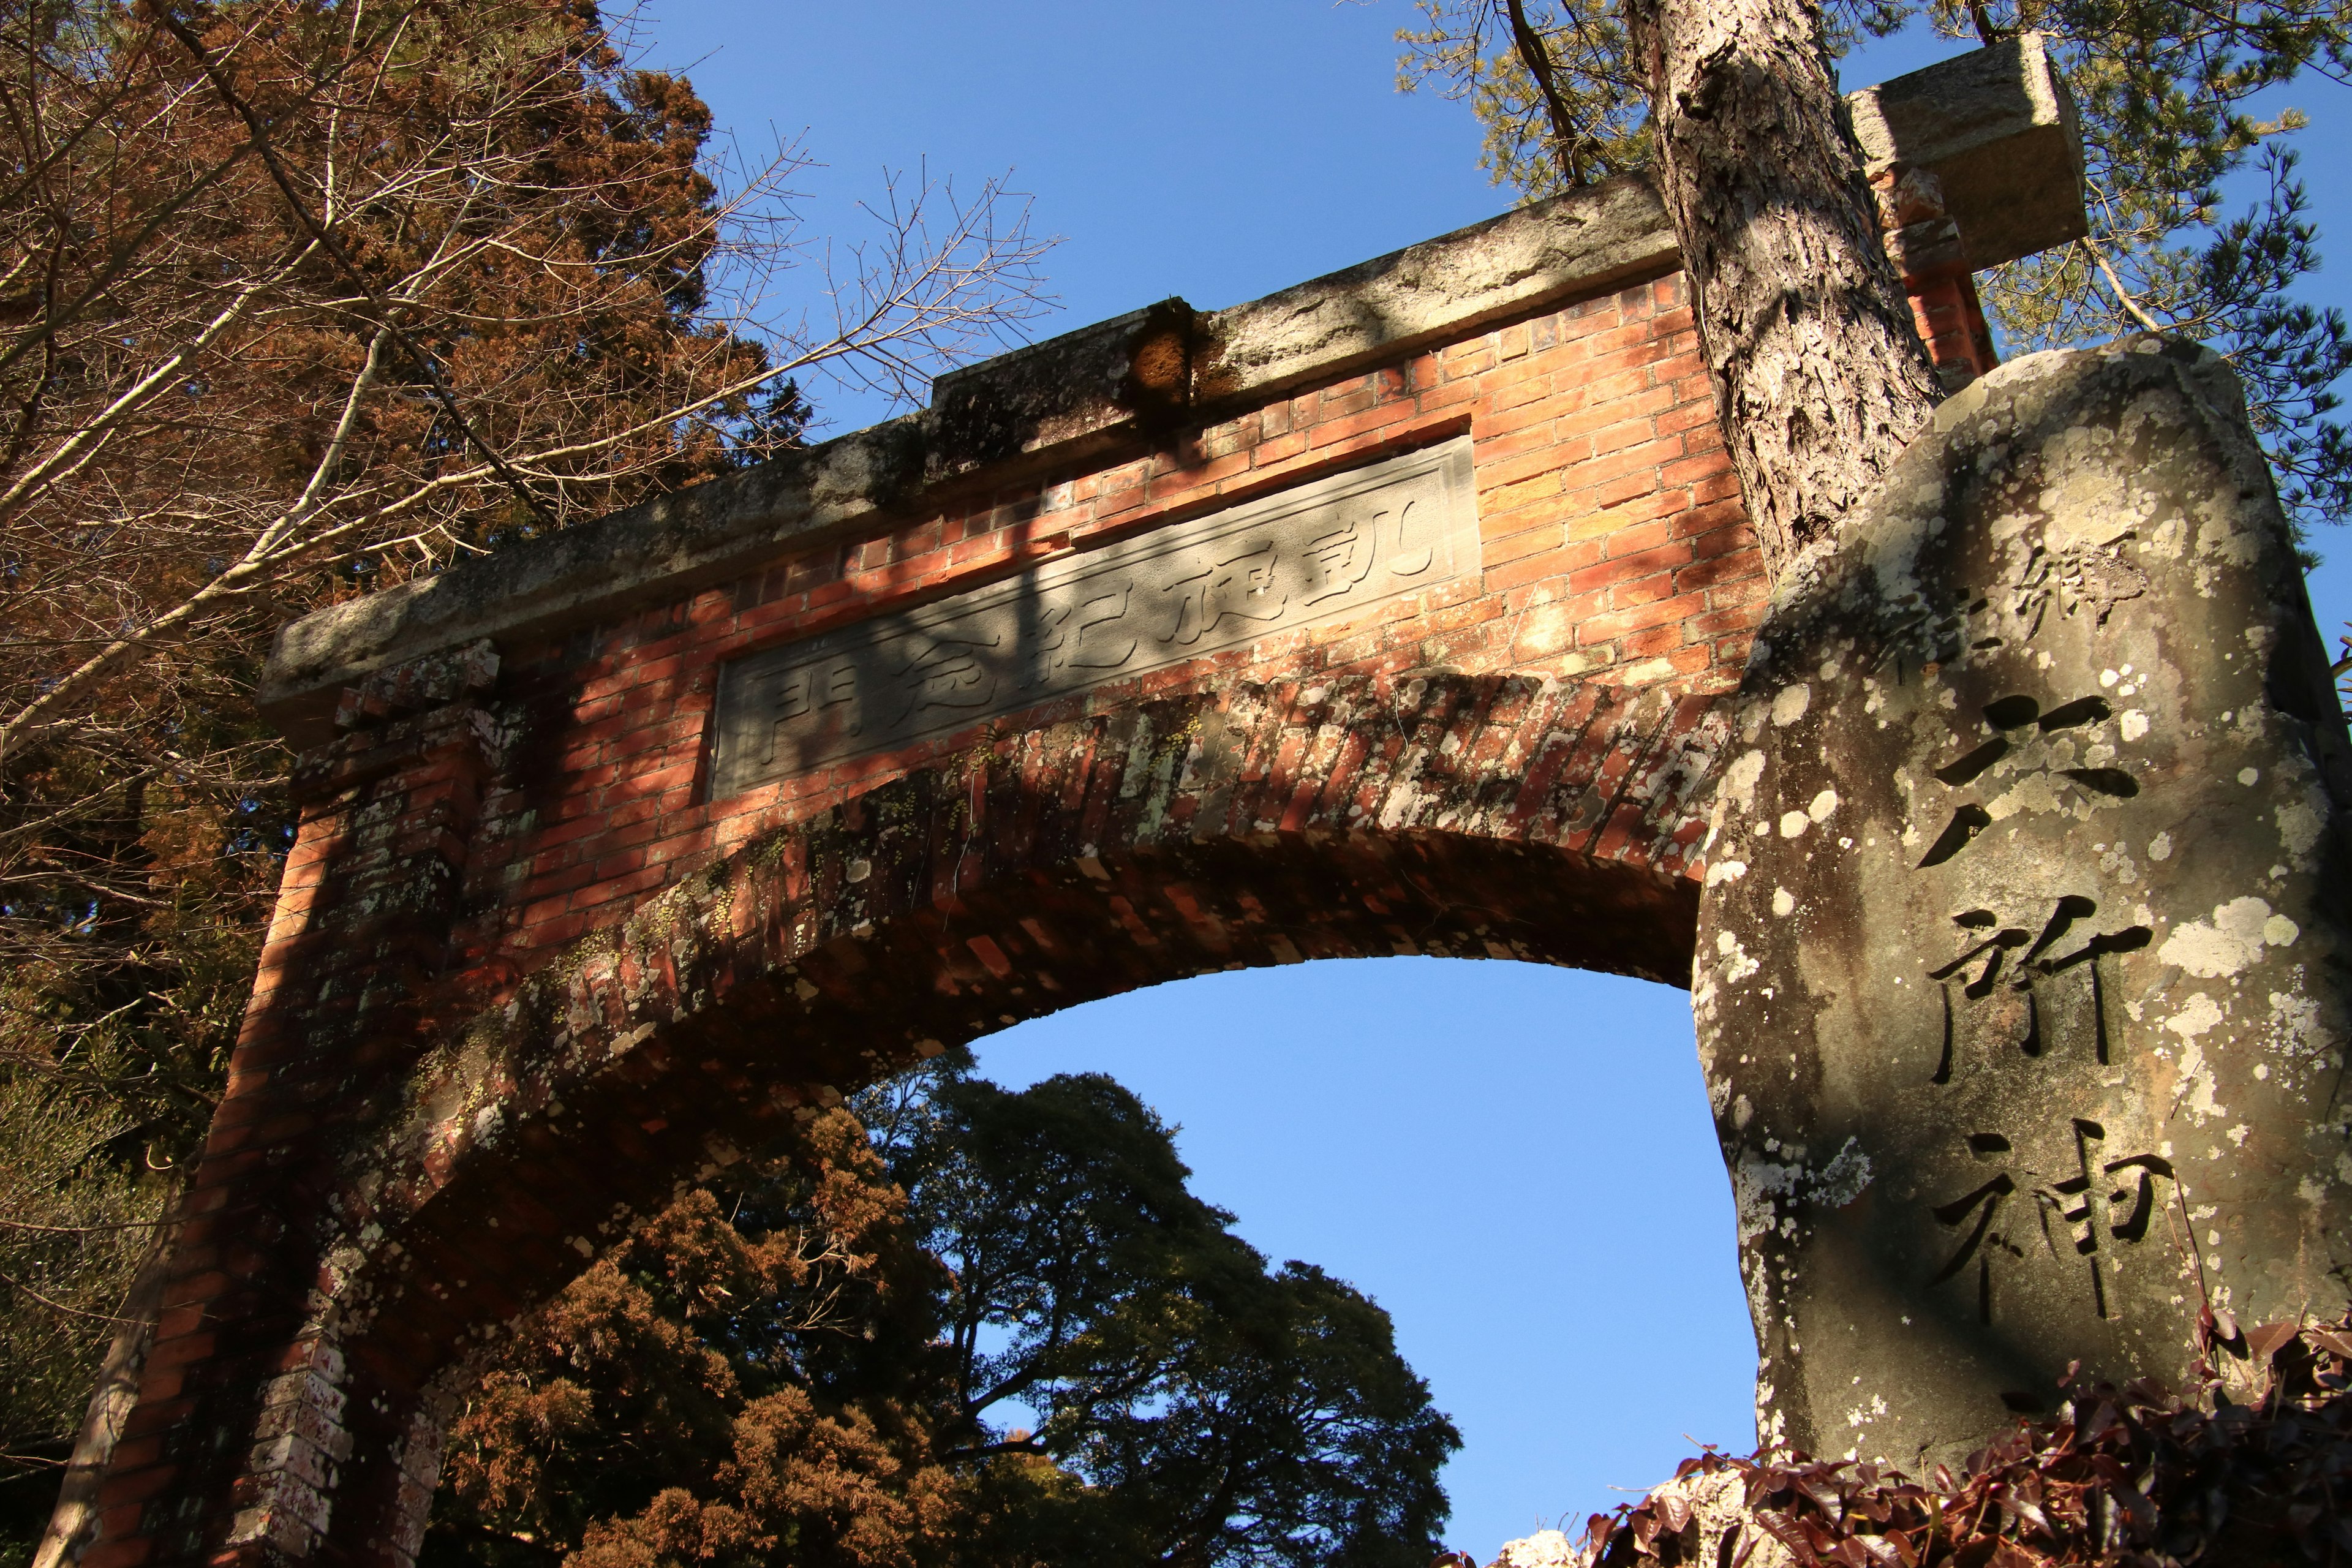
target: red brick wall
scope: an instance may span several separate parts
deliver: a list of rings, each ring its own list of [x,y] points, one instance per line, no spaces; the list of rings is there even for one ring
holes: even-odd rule
[[[1686,962],[1713,696],[1736,680],[1766,589],[1721,446],[1679,275],[1522,319],[1139,447],[1108,465],[939,489],[877,531],[772,562],[742,579],[537,647],[459,648],[371,679],[344,696],[338,739],[305,758],[297,784],[308,804],[225,1102],[190,1196],[165,1318],[106,1488],[89,1567],[341,1555],[398,1567],[413,1558],[437,1453],[436,1375],[472,1327],[518,1312],[579,1267],[613,1215],[785,1112],[921,1050],[1107,991],[1227,965],[1406,951],[1513,956],[1679,977]],[[727,659],[1466,432],[1472,442],[1481,574],[908,747],[712,801],[707,781],[715,675]]]
[[[1476,673],[1514,670],[1715,691],[1738,673],[1766,590],[1717,426],[1679,273],[1562,309],[1222,420],[1169,447],[1111,467],[946,498],[886,531],[778,562],[758,575],[507,660],[506,689],[529,704],[539,764],[516,784],[489,790],[469,880],[481,909],[463,932],[469,956],[529,971],[551,950],[625,914],[656,888],[791,816],[805,814],[973,742],[970,733],[846,763],[721,802],[705,799],[706,732],[719,661],[885,610],[985,584],[1020,568],[1467,430],[1473,442],[1485,577],[1381,606],[1355,624],[1297,633],[1097,689],[1082,705],[1095,710],[1240,676],[1265,681],[1443,666]],[[993,727],[1013,731],[1080,705],[1066,702]]]

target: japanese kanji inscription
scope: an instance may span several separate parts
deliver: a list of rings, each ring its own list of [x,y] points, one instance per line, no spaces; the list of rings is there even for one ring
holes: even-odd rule
[[[1710,841],[1693,1002],[1720,1137],[1739,1206],[1742,1266],[1759,1332],[1761,1436],[1822,1455],[1887,1459],[1913,1471],[1958,1458],[2014,1414],[2053,1409],[2063,1378],[2182,1380],[2221,1321],[2257,1323],[2341,1310],[2352,1272],[2352,1109],[2344,1105],[2347,957],[2330,942],[2352,884],[2327,824],[2352,788],[2352,760],[2300,590],[2292,542],[2234,409],[2228,373],[2192,347],[2148,342],[2105,354],[2051,355],[2003,368],[1947,405],[1835,552],[1781,589],[1760,638]]]
[[[1282,631],[1346,617],[1385,601],[1476,574],[1478,549],[1468,440],[1462,437],[1045,565],[1003,583],[752,655],[729,665],[720,676],[713,789],[716,799],[848,756],[873,752]]]

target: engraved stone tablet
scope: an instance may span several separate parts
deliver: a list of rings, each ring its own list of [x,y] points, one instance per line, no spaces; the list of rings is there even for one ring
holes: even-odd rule
[[[2239,1331],[2344,1310],[2352,1279],[2352,1148],[2343,1081],[2352,978],[2342,940],[2352,888],[2346,834],[2352,763],[2289,531],[2227,365],[2194,345],[2145,340],[2012,362],[1944,404],[1818,566],[1784,583],[1755,647],[1708,855],[1693,996],[1701,1055],[1738,1207],[1743,1270],[1759,1332],[1760,1435],[1822,1456],[1890,1459],[1917,1477],[1984,1444],[2020,1413],[2054,1410],[2063,1380],[2188,1384],[2210,1332],[2212,1363],[2250,1401],[2268,1364]]]
[[[1097,550],[919,609],[880,616],[745,658],[722,669],[718,694],[714,798],[841,759],[894,748],[1070,693],[1290,630],[1344,618],[1391,598],[1476,574],[1479,550],[1466,437]]]

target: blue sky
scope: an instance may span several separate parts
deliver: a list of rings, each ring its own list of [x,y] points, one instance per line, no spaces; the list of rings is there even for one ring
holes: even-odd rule
[[[1276,1258],[1302,1257],[1352,1280],[1391,1310],[1403,1350],[1468,1440],[1445,1477],[1455,1505],[1448,1540],[1487,1561],[1503,1540],[1608,1506],[1666,1476],[1694,1439],[1748,1447],[1753,1347],[1734,1267],[1729,1194],[1705,1113],[1685,994],[1658,985],[1516,964],[1394,959],[1213,976],[1073,1010],[984,1042],[982,1070],[1013,1085],[1062,1070],[1111,1070],[1177,1122],[1200,1192],[1240,1215],[1240,1231]],[[686,70],[748,155],[796,138],[821,164],[797,182],[810,234],[852,235],[885,170],[923,168],[969,187],[1001,174],[1034,196],[1035,226],[1063,238],[1045,264],[1061,309],[1036,328],[1047,336],[1175,294],[1207,309],[1247,300],[1490,216],[1512,204],[1476,167],[1478,131],[1461,105],[1394,92],[1395,29],[1415,19],[1408,0],[1001,0],[986,5],[874,0],[854,6],[791,6],[742,0],[650,0],[638,20],[652,62]],[[2289,95],[2315,122],[2303,137],[2324,241],[2347,260],[2321,279],[2326,302],[2352,304],[2352,183],[2318,149],[2342,132],[2352,92],[2332,88]],[[2332,559],[2311,584],[2323,629],[2352,620],[2352,537],[2319,540]],[[1902,73],[1958,46],[1905,37],[1845,62],[1848,87]],[[819,394],[835,433],[887,414],[878,402]]]

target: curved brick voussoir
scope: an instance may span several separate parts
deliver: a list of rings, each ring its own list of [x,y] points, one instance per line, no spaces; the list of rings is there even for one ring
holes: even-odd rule
[[[1223,969],[1399,952],[1578,964],[1680,984],[1687,973],[1697,891],[1683,863],[1703,826],[1697,796],[1723,733],[1706,701],[1556,682],[1433,674],[1276,688],[1243,685],[1013,735],[773,831],[654,897],[622,923],[578,941],[499,1005],[451,1034],[408,1074],[392,1127],[352,1142],[338,1184],[345,1229],[327,1248],[318,1327],[376,1383],[421,1389],[484,1331],[547,1295],[673,1184],[780,1133],[795,1106],[824,1102],[916,1059],[1025,1018],[1135,987]]]

